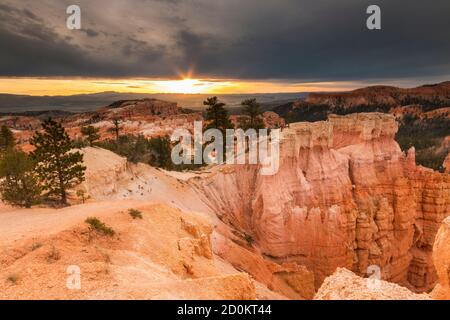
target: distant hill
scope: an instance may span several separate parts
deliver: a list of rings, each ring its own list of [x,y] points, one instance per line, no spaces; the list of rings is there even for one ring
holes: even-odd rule
[[[311,93],[306,100],[307,103],[316,104],[327,105],[334,108],[347,109],[362,107],[382,107],[389,108],[398,106],[413,105],[421,105],[424,111],[428,111],[442,107],[448,107],[450,104],[450,81],[442,83],[411,88],[406,89],[388,86],[373,86],[359,89],[348,92],[336,93]]]
[[[35,96],[4,94],[0,94],[0,113],[19,113],[33,111],[38,111],[57,110],[69,112],[80,112],[93,111],[99,108],[107,106],[116,101],[151,98],[173,102],[184,108],[199,110],[204,108],[203,101],[213,94],[153,94],[106,92],[100,92],[102,93],[73,95],[69,96]],[[265,111],[281,104],[297,100],[306,97],[307,93],[276,93],[274,94],[231,94],[217,95],[222,101],[226,103],[228,108],[233,109],[239,107],[241,101],[250,98],[257,98],[262,105]]]
[[[341,114],[341,115],[358,112],[389,112],[392,108],[412,105],[419,106],[422,112],[426,112],[445,107],[450,107],[450,81],[437,84],[425,85],[419,87],[406,89],[389,86],[375,86],[367,87],[346,92],[328,93],[311,93],[304,99],[279,105],[272,110],[281,116],[291,121],[310,121],[325,120],[330,113]]]
[[[119,100],[126,100],[146,98],[150,98],[153,96],[149,94],[121,93],[112,92],[100,92],[102,93],[73,95],[69,96],[36,96],[22,95],[0,94],[0,113],[52,110],[58,110],[70,112],[76,112],[91,111],[104,106],[108,105],[113,102]]]

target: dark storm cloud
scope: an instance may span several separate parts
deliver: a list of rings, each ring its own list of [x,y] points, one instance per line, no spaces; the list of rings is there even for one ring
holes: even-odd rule
[[[422,0],[401,1],[397,0],[350,0],[344,1],[324,0],[186,0],[78,1],[82,10],[82,31],[70,31],[65,28],[65,9],[69,2],[46,0],[44,5],[31,1],[5,1],[0,7],[0,75],[33,76],[140,76],[157,77],[175,76],[192,68],[196,74],[205,77],[295,79],[302,81],[353,80],[423,77],[444,77],[450,75],[450,0]],[[366,7],[375,3],[382,8],[382,31],[370,31],[366,29]]]

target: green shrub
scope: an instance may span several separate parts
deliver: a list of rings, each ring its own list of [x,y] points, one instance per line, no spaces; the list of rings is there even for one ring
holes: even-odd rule
[[[89,146],[89,143],[84,139],[78,137],[73,140],[73,147],[76,149],[81,149],[86,147]]]
[[[56,261],[60,260],[61,256],[60,252],[57,250],[55,246],[52,246],[51,250],[48,252],[47,257],[47,261],[50,262]]]
[[[44,245],[41,243],[33,243],[31,247],[31,250],[34,251],[42,247]]]
[[[0,178],[3,178],[0,182],[0,192],[3,201],[12,205],[29,208],[34,205],[40,202],[41,188],[38,183],[36,175],[34,171],[35,164],[25,152],[19,150],[9,149],[3,155],[0,160]]]
[[[136,209],[129,209],[128,213],[129,213],[130,216],[134,219],[143,219],[142,212]]]
[[[15,141],[13,132],[6,126],[2,125],[0,129],[0,152],[4,152],[8,150],[13,148],[15,145]]]
[[[254,242],[254,238],[252,236],[248,234],[244,234],[244,239],[246,240],[247,244],[251,246]]]
[[[127,158],[127,160],[133,163],[145,163],[155,167],[167,170],[180,171],[197,169],[203,166],[194,164],[190,165],[174,165],[171,159],[172,145],[169,137],[156,137],[148,139],[141,135],[137,136],[133,135],[121,135],[117,140],[109,139],[96,143],[97,146],[108,150]]]
[[[78,190],[77,190],[76,194],[77,196],[82,202],[84,204],[86,200],[86,192],[84,190],[80,189]]]
[[[85,220],[85,223],[87,223],[92,231],[95,231],[104,235],[109,236],[114,236],[115,234],[115,232],[112,228],[107,226],[97,218],[95,217],[90,217]]]
[[[100,140],[99,129],[90,125],[91,126],[85,126],[81,128],[81,131],[82,135],[86,137],[86,140],[90,147],[91,146],[92,147],[95,141]]]
[[[15,285],[19,282],[19,278],[20,279],[18,275],[12,274],[13,275],[9,275],[7,278],[7,281]]]

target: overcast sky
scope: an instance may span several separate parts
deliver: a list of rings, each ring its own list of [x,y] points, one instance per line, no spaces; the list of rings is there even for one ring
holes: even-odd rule
[[[160,78],[175,77],[192,69],[197,76],[213,79],[280,79],[300,81],[369,81],[373,79],[421,78],[442,80],[450,75],[450,0],[376,0],[167,0],[39,0],[0,0],[0,76],[71,76],[94,77],[139,77]],[[371,31],[366,28],[366,7],[371,4],[378,4],[382,10],[382,31]],[[82,30],[68,30],[66,26],[66,7],[71,4],[78,4],[82,11]]]

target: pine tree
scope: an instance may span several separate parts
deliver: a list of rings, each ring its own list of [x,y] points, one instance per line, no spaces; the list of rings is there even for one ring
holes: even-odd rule
[[[153,166],[161,168],[168,170],[172,169],[173,164],[171,160],[171,143],[169,137],[157,137],[151,138],[148,142],[150,151],[151,153],[151,157],[149,163]]]
[[[119,118],[114,118],[113,120],[112,118],[113,127],[109,128],[108,131],[114,133],[116,138],[116,141],[119,140],[120,133],[121,127],[120,125],[121,121]]]
[[[206,125],[206,129],[219,129],[222,133],[222,141],[218,141],[222,146],[221,152],[223,155],[223,157],[226,157],[226,129],[233,129],[234,127],[233,123],[230,120],[228,113],[228,111],[224,108],[225,104],[220,102],[217,97],[212,97],[208,99],[202,103],[207,106],[205,119],[210,122]],[[218,160],[220,164],[224,159],[219,156]],[[216,141],[211,141],[211,143],[216,143]],[[206,148],[207,146],[210,144],[206,144]]]
[[[295,112],[292,110],[290,110],[285,117],[287,126],[289,129],[290,123],[294,123],[295,122],[297,118]]]
[[[151,156],[148,151],[148,141],[144,136],[140,135],[136,137],[130,136],[120,136],[120,142],[123,142],[119,146],[126,150],[125,152],[127,157],[127,160],[133,163],[141,162],[146,163],[150,160]]]
[[[43,132],[36,132],[30,142],[36,149],[30,154],[36,162],[36,171],[48,198],[49,197],[57,196],[62,205],[67,205],[67,190],[84,181],[84,173],[86,169],[83,165],[83,155],[79,152],[73,152],[73,143],[61,124],[54,121],[50,118],[42,123]]]
[[[262,117],[262,113],[260,109],[260,105],[261,104],[257,103],[256,99],[248,99],[243,101],[242,101],[241,105],[245,106],[244,107],[243,113],[249,117],[249,119],[243,122],[242,126],[244,130],[250,129],[254,129],[256,130],[265,128],[264,122]]]
[[[225,104],[220,102],[217,97],[212,97],[208,99],[202,103],[207,106],[205,119],[209,122],[206,128],[208,129],[213,128],[221,130],[223,133],[226,129],[230,129],[235,128],[230,120],[227,110],[224,108]]]
[[[94,142],[98,140],[100,137],[99,133],[99,129],[92,126],[86,126],[81,128],[81,132],[85,137],[86,135],[86,139],[91,147],[92,147]]]
[[[0,191],[2,195],[2,200],[12,205],[29,208],[33,205],[38,203],[40,199],[41,189],[38,184],[36,174],[33,172],[34,168],[34,163],[25,152],[13,149],[8,149],[0,161],[0,176],[2,180],[0,184]]]
[[[14,135],[10,129],[5,125],[3,125],[0,130],[0,152],[4,152],[14,147],[15,145]]]

